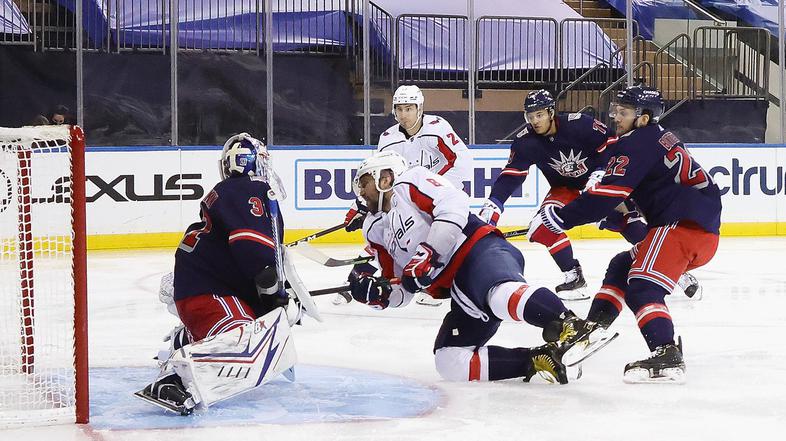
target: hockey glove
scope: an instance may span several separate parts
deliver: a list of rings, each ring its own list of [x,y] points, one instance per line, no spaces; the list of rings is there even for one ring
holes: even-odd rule
[[[502,213],[502,210],[498,204],[492,199],[488,199],[483,205],[479,213],[478,212],[478,217],[485,222],[493,226],[496,226],[500,217]]]
[[[351,232],[362,228],[365,217],[368,213],[368,209],[357,197],[346,214],[344,223],[346,232]]]
[[[559,215],[558,212],[560,207],[552,204],[548,204],[543,206],[539,212],[540,221],[544,227],[556,234],[564,233],[565,229],[565,223]]]
[[[392,290],[390,283],[385,279],[381,278],[377,278],[366,273],[357,274],[353,271],[350,275],[349,281],[350,283],[351,294],[354,300],[367,305],[375,309],[384,309],[388,307],[389,303],[389,297]]]
[[[401,282],[405,290],[413,293],[428,288],[433,282],[432,275],[434,270],[443,266],[438,260],[439,256],[433,248],[424,242],[417,246],[415,253],[407,265],[404,267]]]
[[[605,174],[605,170],[596,170],[590,174],[582,192],[583,193],[592,189],[599,183],[600,183],[603,178]]]

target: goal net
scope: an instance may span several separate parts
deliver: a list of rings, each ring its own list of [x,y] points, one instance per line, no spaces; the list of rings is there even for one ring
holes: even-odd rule
[[[69,422],[87,422],[86,270],[85,261],[84,137],[79,126],[62,126],[0,128],[0,428],[31,424],[36,425]]]

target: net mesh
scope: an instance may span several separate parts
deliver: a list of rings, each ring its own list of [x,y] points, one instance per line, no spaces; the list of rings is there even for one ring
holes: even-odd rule
[[[0,129],[0,428],[26,424],[42,424],[75,421],[74,323],[74,283],[72,265],[73,226],[70,200],[71,152],[68,126]]]

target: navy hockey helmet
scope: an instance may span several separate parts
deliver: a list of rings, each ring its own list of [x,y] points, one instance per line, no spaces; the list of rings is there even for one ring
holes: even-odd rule
[[[526,113],[534,112],[543,109],[554,109],[556,103],[551,93],[544,89],[530,92],[525,99],[524,104],[524,109]]]
[[[620,105],[636,109],[636,118],[644,114],[648,114],[650,118],[650,123],[657,123],[664,112],[665,106],[661,93],[654,87],[639,85],[628,87],[618,93],[615,99],[612,103],[612,106]],[[614,116],[616,109],[610,109],[610,116]]]

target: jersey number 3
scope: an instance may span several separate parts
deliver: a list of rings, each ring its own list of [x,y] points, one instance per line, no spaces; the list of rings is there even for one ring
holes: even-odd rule
[[[250,213],[256,217],[260,217],[264,216],[265,212],[264,211],[264,207],[263,203],[260,198],[256,197],[252,197],[247,201],[251,206]]]

